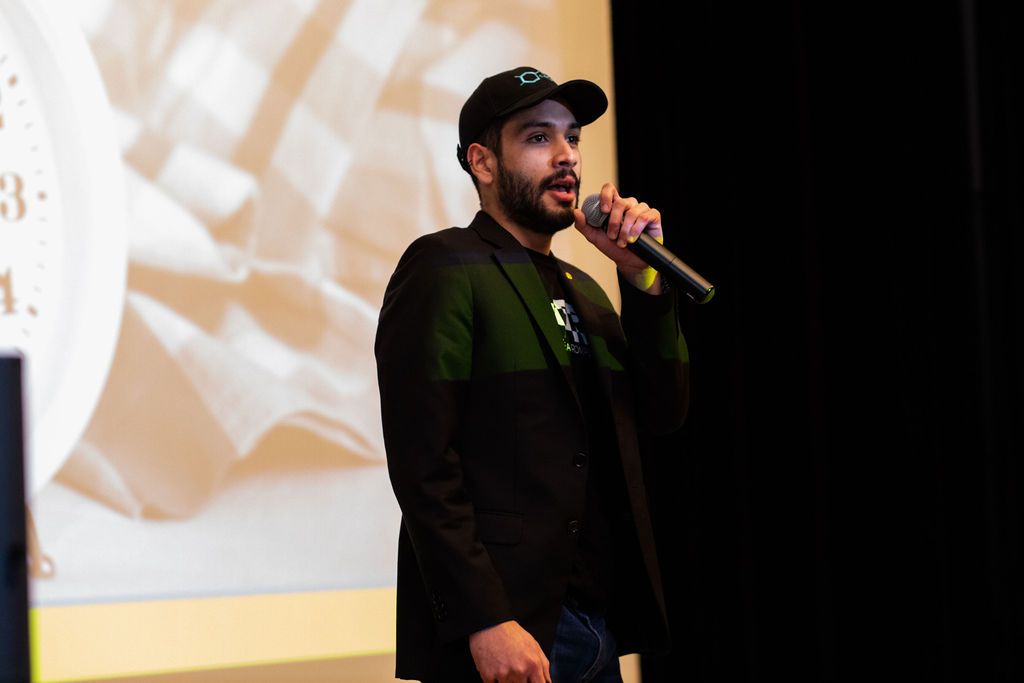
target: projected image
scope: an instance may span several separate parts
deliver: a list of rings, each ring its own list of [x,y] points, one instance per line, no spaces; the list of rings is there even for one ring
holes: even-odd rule
[[[90,422],[51,480],[41,482],[31,504],[42,549],[53,560],[54,576],[33,583],[36,604],[380,586],[393,584],[399,519],[386,473],[372,345],[383,288],[405,246],[418,235],[469,221],[477,207],[477,194],[455,160],[458,109],[483,75],[530,62],[561,73],[557,10],[552,2],[245,2],[238,0],[66,2],[58,3],[83,29],[109,98],[125,185],[127,277],[116,350]]]

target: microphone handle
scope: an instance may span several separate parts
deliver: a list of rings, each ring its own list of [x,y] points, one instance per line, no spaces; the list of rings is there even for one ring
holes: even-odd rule
[[[636,241],[628,245],[629,249],[661,274],[670,279],[681,286],[684,293],[697,304],[703,304],[709,302],[715,294],[715,287],[706,280],[654,238],[643,231]]]

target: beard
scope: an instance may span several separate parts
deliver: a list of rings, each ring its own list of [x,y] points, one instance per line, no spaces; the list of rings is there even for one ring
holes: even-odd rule
[[[575,180],[576,205],[578,205],[580,181],[572,170],[564,170],[547,177],[536,186],[532,186],[529,178],[505,167],[499,155],[498,160],[498,198],[509,218],[525,229],[544,235],[552,235],[574,224],[574,202],[559,202],[560,208],[552,211],[544,206],[544,194],[548,186],[557,179],[568,176]]]

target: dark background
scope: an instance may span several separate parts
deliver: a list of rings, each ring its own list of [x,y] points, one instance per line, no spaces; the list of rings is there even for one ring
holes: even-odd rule
[[[672,653],[643,659],[645,682],[802,680],[1024,681],[1020,448],[1024,283],[1016,265],[1024,254],[1022,175],[1024,25],[998,2],[937,0],[928,4],[698,1],[660,5],[612,0],[620,189],[662,209],[668,245],[718,287],[714,301],[682,312],[694,369],[690,423],[679,433],[649,444],[658,456],[648,471],[674,640]]]
[[[21,683],[30,679],[29,654],[28,584],[26,560],[26,517],[23,456],[22,375],[22,358],[0,350],[0,683]]]

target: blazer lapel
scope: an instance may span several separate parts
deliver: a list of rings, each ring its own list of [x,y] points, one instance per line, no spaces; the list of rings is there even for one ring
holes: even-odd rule
[[[569,353],[565,346],[562,331],[552,324],[553,318],[551,299],[526,249],[509,233],[484,212],[479,212],[470,226],[487,241],[496,246],[493,257],[512,285],[533,320],[535,327],[550,349],[564,379],[578,405],[579,400],[574,383],[569,376],[571,369]]]
[[[569,367],[570,359],[560,332],[552,322],[553,316],[550,297],[528,255],[507,250],[497,250],[494,255],[498,263],[516,290],[555,356],[560,366]]]

